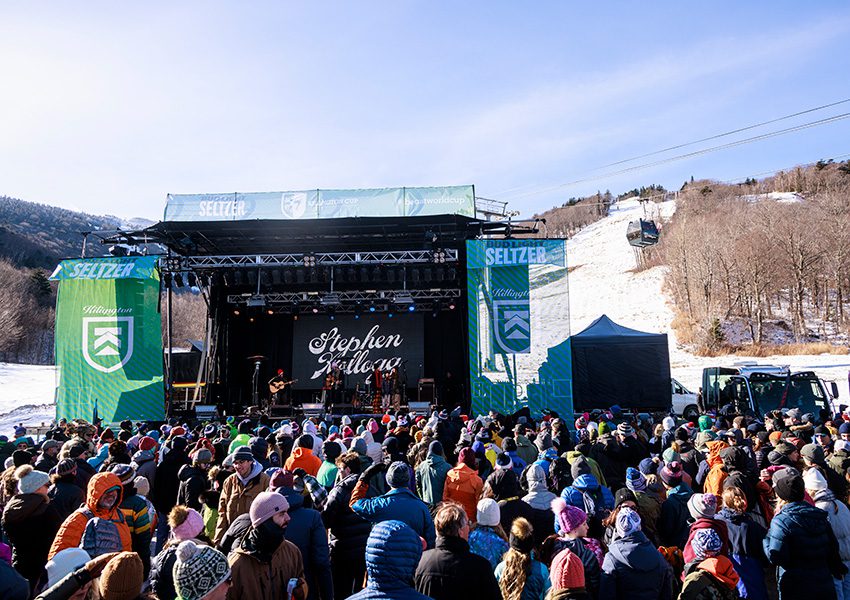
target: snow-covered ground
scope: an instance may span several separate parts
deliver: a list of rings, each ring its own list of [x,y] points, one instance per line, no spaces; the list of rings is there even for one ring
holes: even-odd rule
[[[0,363],[0,435],[12,436],[14,428],[17,424],[34,425],[49,424],[55,415],[54,395],[55,383],[55,368],[51,366],[41,366]]]
[[[793,371],[813,370],[824,379],[838,381],[840,400],[848,401],[850,394],[848,387],[848,373],[850,369],[850,355],[813,355],[764,357],[726,356],[707,358],[694,356],[678,345],[671,327],[673,312],[668,299],[662,290],[665,268],[657,267],[636,273],[633,249],[626,241],[625,233],[628,222],[644,216],[643,209],[637,201],[629,200],[613,205],[610,216],[587,227],[568,242],[568,262],[572,270],[569,279],[571,333],[578,333],[603,313],[618,323],[630,328],[651,332],[668,333],[672,376],[694,392],[700,387],[702,368],[712,366],[729,366],[735,362],[751,360],[763,364],[789,365]],[[675,201],[648,205],[648,218],[669,217],[675,210]]]

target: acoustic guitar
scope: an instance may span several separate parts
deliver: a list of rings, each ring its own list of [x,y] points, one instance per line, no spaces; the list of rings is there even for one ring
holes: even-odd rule
[[[274,394],[281,391],[287,386],[297,382],[299,380],[297,379],[287,381],[283,382],[274,382],[269,384],[269,389],[272,394]]]

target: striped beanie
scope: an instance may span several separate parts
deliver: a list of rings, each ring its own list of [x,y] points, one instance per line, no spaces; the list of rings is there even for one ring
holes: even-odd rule
[[[623,422],[617,425],[617,432],[624,436],[632,436],[635,432],[633,427],[629,423]]]
[[[647,482],[645,476],[638,470],[632,467],[629,467],[626,472],[626,487],[633,492],[640,492],[646,490]]]

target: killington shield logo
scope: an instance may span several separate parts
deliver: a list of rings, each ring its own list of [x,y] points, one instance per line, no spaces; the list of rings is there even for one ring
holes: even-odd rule
[[[85,360],[92,368],[105,373],[111,373],[125,366],[132,357],[134,342],[134,316],[126,317],[84,317],[82,323],[82,349]]]
[[[307,207],[307,194],[304,192],[286,192],[281,195],[281,211],[284,216],[291,219],[299,219],[305,215]]]
[[[530,353],[531,338],[530,305],[528,300],[498,300],[493,302],[493,306],[495,314],[494,325],[494,336],[497,347],[502,352],[510,354],[521,354]]]

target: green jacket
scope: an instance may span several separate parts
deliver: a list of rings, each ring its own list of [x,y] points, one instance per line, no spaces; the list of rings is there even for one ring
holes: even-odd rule
[[[416,470],[416,486],[419,497],[432,509],[443,500],[443,494],[447,474],[451,467],[447,461],[441,456],[429,454]]]

